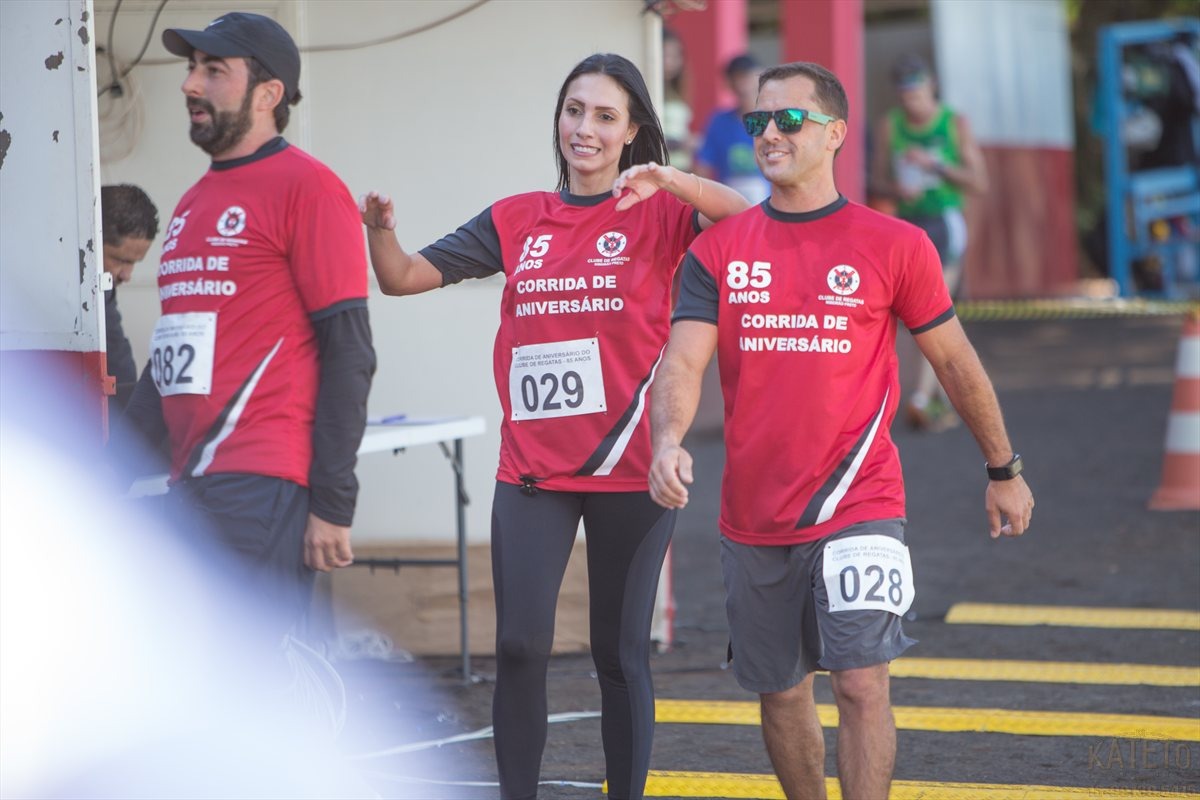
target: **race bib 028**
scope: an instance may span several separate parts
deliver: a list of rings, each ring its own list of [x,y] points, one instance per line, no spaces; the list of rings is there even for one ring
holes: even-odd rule
[[[910,557],[908,547],[896,539],[882,535],[864,535],[835,540],[825,544],[823,556],[823,576],[831,612],[872,609],[887,611],[902,617],[912,604],[915,594]]]
[[[590,338],[517,347],[512,348],[512,362],[509,375],[509,389],[512,421],[522,421],[589,414],[606,411],[605,393],[598,339]]]
[[[155,326],[150,345],[151,375],[161,395],[196,394],[207,395],[211,392],[217,317],[216,312],[192,312],[162,315]]]

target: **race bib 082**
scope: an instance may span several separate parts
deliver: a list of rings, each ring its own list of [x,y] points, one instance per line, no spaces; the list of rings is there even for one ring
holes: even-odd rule
[[[163,315],[155,326],[150,345],[150,357],[152,377],[161,395],[194,394],[206,395],[211,393],[217,316],[216,312],[191,312]]]
[[[882,535],[864,535],[835,540],[825,545],[823,556],[823,576],[831,612],[873,609],[887,611],[902,617],[912,604],[915,594],[910,557],[908,547],[896,539]]]
[[[521,421],[597,413],[607,410],[598,339],[590,338],[517,347],[512,348],[512,362],[509,375],[509,387],[512,421]]]

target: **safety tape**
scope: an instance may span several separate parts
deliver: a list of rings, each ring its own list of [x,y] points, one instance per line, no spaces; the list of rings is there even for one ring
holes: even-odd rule
[[[1130,317],[1174,316],[1200,313],[1200,302],[1192,300],[1181,301],[1159,300],[1140,298],[1068,298],[1064,299],[993,300],[958,301],[955,305],[956,315],[963,321],[988,321]]]

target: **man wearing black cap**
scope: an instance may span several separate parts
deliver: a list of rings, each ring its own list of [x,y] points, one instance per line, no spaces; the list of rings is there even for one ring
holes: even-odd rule
[[[367,311],[366,259],[357,207],[345,185],[325,166],[280,137],[299,93],[300,55],[291,37],[276,21],[256,14],[228,13],[201,30],[166,29],[162,42],[170,52],[188,58],[189,69],[183,85],[192,141],[212,156],[212,166],[182,198],[167,229],[158,273],[162,315],[152,336],[150,360],[131,402],[130,421],[152,438],[166,435],[172,452],[169,502],[186,529],[208,530],[248,567],[247,582],[260,593],[273,634],[286,632],[301,618],[309,600],[313,573],[351,564],[350,529],[356,499],[355,456],[365,426],[366,402],[375,363]]]
[[[964,194],[986,192],[987,180],[984,158],[965,118],[938,101],[932,74],[925,60],[916,54],[904,54],[893,64],[892,78],[900,105],[890,110],[879,124],[872,162],[871,179],[873,194],[895,200],[897,216],[925,230],[942,260],[944,278],[953,298],[957,294],[962,275],[962,259],[968,235],[963,210]],[[909,425],[917,430],[940,430],[958,422],[927,360],[920,360],[915,386],[905,410]]]

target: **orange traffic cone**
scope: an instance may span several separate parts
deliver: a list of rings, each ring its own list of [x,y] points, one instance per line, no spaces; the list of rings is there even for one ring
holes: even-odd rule
[[[1200,510],[1200,313],[1193,313],[1185,323],[1177,358],[1176,379],[1167,430],[1162,482],[1148,504],[1151,510]]]

